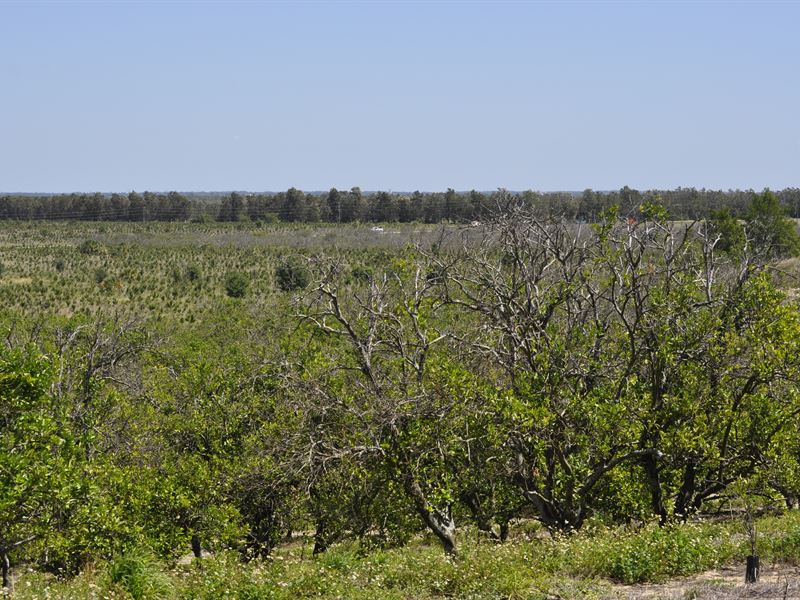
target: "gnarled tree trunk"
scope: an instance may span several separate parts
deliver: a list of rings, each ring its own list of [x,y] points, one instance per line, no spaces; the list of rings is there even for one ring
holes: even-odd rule
[[[2,570],[2,589],[11,589],[10,568],[10,561],[7,553],[4,549],[0,555],[0,570]]]
[[[403,478],[405,490],[411,499],[417,512],[427,526],[439,540],[446,554],[451,555],[456,554],[456,541],[455,536],[456,528],[452,513],[451,506],[448,504],[444,511],[433,507],[428,501],[420,485],[410,473],[405,473]]]

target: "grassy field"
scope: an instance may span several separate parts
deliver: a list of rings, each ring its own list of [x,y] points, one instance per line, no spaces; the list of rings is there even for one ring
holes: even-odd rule
[[[410,244],[418,243],[429,246],[441,237],[442,227],[411,224],[386,226],[382,231],[373,231],[371,225],[307,226],[278,225],[261,227],[250,224],[90,223],[4,222],[0,224],[0,304],[7,310],[30,316],[49,314],[68,316],[101,312],[190,322],[202,317],[206,310],[226,298],[225,277],[229,272],[244,272],[250,280],[249,301],[255,306],[269,304],[276,290],[274,272],[277,265],[291,255],[311,255],[322,252],[338,254],[345,262],[368,264],[387,260]]]
[[[699,581],[681,578],[729,564],[741,580],[749,547],[741,520],[692,523],[663,529],[648,525],[635,528],[589,527],[573,536],[551,537],[533,524],[520,524],[515,537],[501,546],[478,538],[474,531],[466,531],[461,556],[448,559],[431,540],[419,538],[404,548],[387,550],[361,548],[353,543],[337,545],[319,557],[311,557],[311,541],[301,536],[282,545],[268,562],[242,563],[235,552],[221,553],[198,560],[182,559],[170,565],[157,560],[145,549],[134,550],[110,563],[95,564],[76,578],[63,581],[37,571],[24,572],[16,583],[15,599],[59,598],[64,599],[102,598],[271,599],[316,598],[377,599],[414,599],[457,598],[462,599],[635,598],[649,590],[647,597],[657,597],[661,588],[682,597],[714,598],[743,591],[722,578],[706,577]],[[760,518],[758,549],[764,569],[786,573],[800,558],[800,514]],[[678,580],[668,587],[646,586],[642,583]]]
[[[226,297],[225,276],[234,271],[244,272],[250,280],[250,303],[261,309],[275,300],[276,288],[274,274],[276,267],[289,257],[331,253],[353,267],[388,263],[409,245],[418,244],[427,249],[436,244],[460,243],[461,233],[478,237],[482,232],[463,227],[415,224],[388,224],[375,231],[375,225],[296,225],[158,223],[92,222],[24,222],[0,221],[0,304],[5,310],[36,317],[45,314],[64,316],[101,313],[172,319],[177,322],[193,322]],[[783,264],[788,275],[783,287],[795,288],[800,267],[794,259]]]

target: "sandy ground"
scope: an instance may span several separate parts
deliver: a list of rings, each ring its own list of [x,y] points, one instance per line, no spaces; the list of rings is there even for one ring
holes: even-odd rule
[[[756,598],[761,599],[800,600],[800,567],[792,565],[762,565],[759,583],[748,585],[744,584],[744,565],[736,567],[728,567],[706,572],[686,578],[673,580],[663,584],[657,584],[626,586],[615,586],[614,592],[620,600],[710,600],[715,599],[726,600]]]

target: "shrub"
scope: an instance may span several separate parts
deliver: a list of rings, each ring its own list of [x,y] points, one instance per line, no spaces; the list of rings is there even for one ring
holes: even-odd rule
[[[352,279],[359,282],[369,282],[373,277],[373,271],[369,268],[362,266],[357,266],[352,269],[351,274]]]
[[[711,566],[715,563],[716,553],[710,541],[697,527],[687,525],[658,528],[651,526],[633,534],[620,536],[606,541],[604,547],[596,546],[595,551],[600,560],[599,574],[629,584],[650,581],[662,581],[671,577],[686,575]]]
[[[306,288],[310,282],[310,274],[307,267],[298,259],[288,259],[278,266],[275,273],[276,281],[279,288],[284,291],[291,291]]]
[[[747,232],[751,238],[753,247],[769,258],[796,256],[800,253],[800,239],[795,222],[789,218],[785,209],[781,204],[778,197],[768,189],[761,194],[755,194],[751,200],[751,204],[745,217],[747,225]]]
[[[155,600],[172,598],[174,592],[170,578],[163,570],[162,566],[149,549],[143,548],[133,548],[115,559],[111,564],[109,574],[113,582],[118,584],[126,590],[134,600]]]
[[[90,255],[94,255],[102,253],[103,246],[97,241],[92,239],[88,239],[81,243],[77,250],[83,254]]]
[[[241,298],[247,295],[249,287],[249,279],[247,275],[241,272],[235,271],[237,272],[230,272],[226,275],[225,282],[225,287],[227,295],[232,298]]]
[[[707,224],[711,235],[720,236],[715,248],[734,255],[738,255],[743,251],[747,241],[744,228],[733,215],[728,207],[712,212]]]
[[[194,265],[189,265],[186,270],[186,276],[189,281],[198,281],[201,276],[201,272],[198,266]]]
[[[429,271],[426,275],[426,281],[432,284],[439,284],[444,282],[446,277],[446,273],[443,269],[441,270],[435,270]]]

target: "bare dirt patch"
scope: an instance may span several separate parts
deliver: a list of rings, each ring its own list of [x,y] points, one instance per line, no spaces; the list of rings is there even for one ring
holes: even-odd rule
[[[626,586],[620,585],[613,587],[617,598],[627,600],[710,600],[714,599],[729,600],[744,598],[800,600],[800,567],[793,565],[779,564],[769,566],[764,564],[758,583],[748,585],[744,584],[744,565],[725,567],[661,584],[655,584]]]

